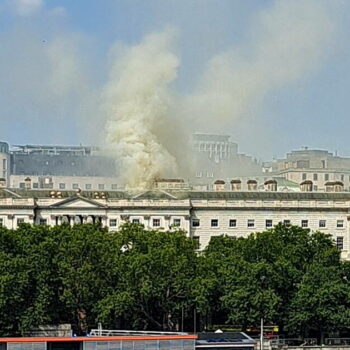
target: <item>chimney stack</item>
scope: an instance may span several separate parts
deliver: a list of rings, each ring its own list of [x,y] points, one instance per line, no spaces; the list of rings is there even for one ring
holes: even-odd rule
[[[231,190],[234,191],[241,191],[241,180],[237,179],[233,179],[233,181],[232,179],[230,183],[231,185]]]
[[[26,177],[24,181],[25,183],[25,188],[26,190],[30,190],[32,186],[31,185],[31,178],[27,177]]]
[[[214,183],[213,187],[214,191],[225,191],[225,181],[221,180],[216,180]]]
[[[277,191],[277,181],[273,179],[265,181],[264,186],[265,191],[273,191],[273,192]]]
[[[325,184],[326,192],[343,192],[344,190],[344,184],[340,181],[337,181],[333,182],[326,182]]]
[[[249,180],[247,181],[248,191],[257,191],[257,181],[255,180]]]
[[[310,180],[306,180],[301,183],[300,184],[300,190],[303,192],[312,192],[313,188],[313,182]]]
[[[4,178],[0,178],[0,188],[5,188],[6,186],[6,179]]]

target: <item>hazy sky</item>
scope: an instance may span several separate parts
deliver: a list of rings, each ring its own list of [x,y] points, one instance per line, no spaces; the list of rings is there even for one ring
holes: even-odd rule
[[[174,33],[174,50],[180,61],[176,80],[171,85],[181,107],[178,116],[190,131],[220,132],[232,135],[232,140],[238,143],[240,151],[267,160],[303,146],[326,149],[350,156],[350,20],[350,1],[322,0],[102,0],[0,0],[0,139],[13,144],[66,144],[95,143],[104,138],[106,117],[101,112],[101,94],[109,78],[112,64],[126,48],[141,43],[149,33],[160,32],[171,29]]]

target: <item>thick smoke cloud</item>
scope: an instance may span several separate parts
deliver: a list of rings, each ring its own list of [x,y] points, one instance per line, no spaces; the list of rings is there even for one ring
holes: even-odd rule
[[[327,53],[334,38],[336,24],[324,1],[312,0],[306,1],[296,0],[294,1],[276,1],[267,9],[259,13],[253,20],[250,33],[244,43],[216,55],[210,59],[193,91],[186,96],[179,97],[170,104],[179,106],[175,119],[177,122],[185,120],[192,130],[222,133],[236,122],[253,107],[257,107],[270,94],[305,76],[316,69]],[[178,62],[171,45],[171,38],[167,32],[161,32],[145,38],[142,43],[129,49],[113,70],[107,90],[108,100],[108,121],[106,130],[107,140],[115,155],[122,173],[122,180],[132,187],[145,186],[151,183],[155,179],[166,174],[175,175],[175,164],[182,160],[173,156],[167,146],[177,138],[162,139],[162,130],[155,127],[172,114],[168,107],[169,99],[168,85],[175,79]],[[179,142],[177,149],[185,147]]]
[[[1,48],[0,61],[0,112],[2,125],[0,137],[6,141],[10,128],[21,130],[21,142],[27,142],[26,130],[36,130],[38,143],[67,143],[84,140],[94,144],[102,137],[102,144],[116,162],[121,182],[131,187],[147,187],[158,177],[186,176],[184,169],[191,169],[184,160],[189,152],[188,135],[195,131],[225,133],[231,134],[234,127],[247,124],[245,116],[253,110],[257,116],[266,101],[276,92],[298,81],[303,81],[320,67],[332,50],[340,24],[342,1],[310,0],[276,1],[266,2],[251,20],[243,25],[247,30],[244,41],[221,40],[220,51],[216,49],[215,38],[209,38],[212,55],[208,53],[209,59],[197,58],[200,62],[181,62],[185,66],[195,67],[195,74],[180,68],[181,51],[202,52],[196,39],[202,27],[206,26],[206,35],[210,36],[212,24],[202,23],[200,13],[191,21],[191,17],[201,6],[201,1],[182,1],[173,1],[174,12],[167,16],[188,16],[175,22],[177,35],[171,30],[161,30],[169,24],[158,20],[152,29],[156,31],[140,39],[136,44],[120,45],[115,56],[101,52],[107,47],[96,45],[96,39],[77,33],[67,24],[66,11],[62,8],[49,9],[42,0],[7,0],[0,10],[16,17],[13,27],[0,35]],[[265,139],[271,133],[271,129],[258,130]],[[153,0],[152,4],[164,8],[164,1]],[[193,26],[198,26],[196,34],[185,30]],[[230,37],[236,33],[222,31],[223,36]],[[200,45],[205,47],[206,38],[201,37]],[[113,62],[108,74],[108,61]],[[185,78],[181,75],[184,70],[188,73]],[[185,22],[192,22],[187,28]]]
[[[169,84],[176,78],[179,61],[172,49],[172,31],[167,31],[162,33],[154,34],[147,36],[142,43],[126,50],[123,56],[115,64],[110,75],[110,81],[106,88],[105,95],[105,108],[108,118],[106,129],[106,138],[107,146],[118,161],[118,166],[121,170],[121,180],[131,187],[147,187],[157,178],[167,174],[172,175],[176,174],[176,158],[169,153],[166,144],[160,142],[159,137],[163,130],[158,126],[163,124],[169,112]]]

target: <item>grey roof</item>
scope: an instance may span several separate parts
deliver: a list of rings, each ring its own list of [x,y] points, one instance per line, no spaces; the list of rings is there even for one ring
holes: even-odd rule
[[[281,192],[247,191],[211,191],[161,190],[156,189],[142,192],[128,191],[81,191],[79,195],[86,198],[95,199],[95,193],[104,193],[108,199],[149,199],[160,200],[164,199],[173,200],[181,200],[185,199],[198,200],[350,200],[350,192]],[[0,189],[0,198],[50,198],[52,190],[43,190],[7,189]],[[59,191],[62,199],[78,196],[75,191],[63,191]]]

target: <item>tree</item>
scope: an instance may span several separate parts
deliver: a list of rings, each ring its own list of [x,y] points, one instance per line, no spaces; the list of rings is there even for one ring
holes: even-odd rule
[[[87,333],[89,324],[95,324],[97,315],[94,311],[95,307],[104,294],[103,293],[108,288],[107,281],[108,269],[112,267],[108,263],[115,252],[111,243],[111,237],[106,230],[97,225],[91,225],[76,225],[72,227],[68,225],[62,225],[57,228],[59,244],[55,259],[58,268],[57,273],[61,285],[59,297],[59,302],[63,304],[63,308],[68,316],[66,320],[78,326],[78,333]]]
[[[127,223],[121,227],[119,232],[114,234],[118,237],[118,243],[114,273],[114,284],[108,294],[98,303],[99,318],[103,323],[112,324],[122,320],[133,327],[145,329],[150,328],[169,330],[178,330],[182,311],[186,312],[193,303],[192,281],[195,279],[197,258],[195,251],[196,243],[185,235],[183,231],[163,231],[147,230],[141,225]]]
[[[350,326],[350,286],[348,276],[348,263],[340,262],[339,255],[334,246],[328,250],[318,253],[314,260],[309,265],[305,274],[302,279],[297,292],[294,298],[291,302],[289,310],[289,320],[288,324],[289,328],[295,332],[307,335],[312,331],[317,331],[321,344],[323,344],[325,332],[329,332],[341,328]],[[334,259],[338,256],[337,260]]]

